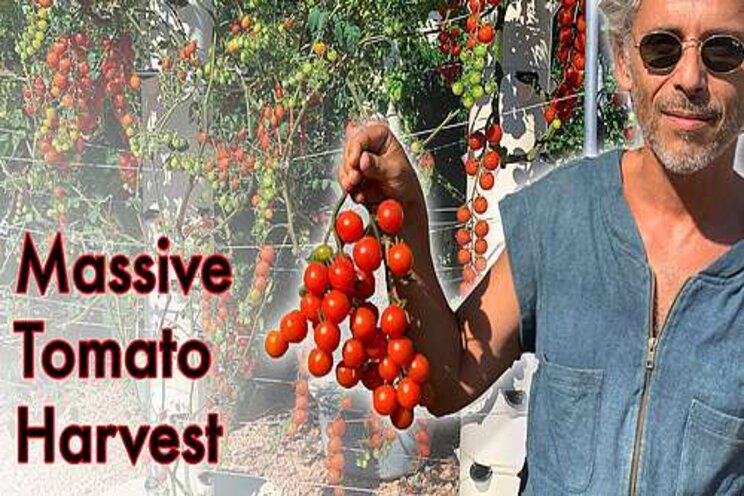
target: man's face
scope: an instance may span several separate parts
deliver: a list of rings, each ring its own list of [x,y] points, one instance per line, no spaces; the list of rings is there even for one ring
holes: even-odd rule
[[[744,68],[740,67],[731,74],[712,73],[702,62],[699,47],[692,43],[686,43],[682,57],[674,68],[665,72],[653,71],[646,68],[635,45],[648,33],[661,30],[673,32],[684,42],[691,40],[703,40],[711,34],[731,34],[744,41],[744,0],[643,0],[635,18],[631,39],[626,45],[626,51],[616,52],[618,81],[622,90],[630,91],[637,117],[646,143],[670,172],[681,174],[692,174],[709,165],[731,145],[744,126]]]

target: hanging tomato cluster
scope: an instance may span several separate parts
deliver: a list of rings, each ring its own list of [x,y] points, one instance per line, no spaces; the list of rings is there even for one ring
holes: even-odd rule
[[[557,130],[561,128],[576,107],[578,100],[577,94],[582,90],[584,78],[586,37],[585,0],[562,0],[556,16],[558,31],[557,35],[556,62],[560,64],[560,81],[553,94],[553,99],[544,112],[544,117],[547,123]]]
[[[345,458],[343,452],[343,439],[347,431],[347,424],[342,415],[340,411],[331,423],[327,425],[328,442],[326,448],[327,455],[325,461],[325,467],[327,471],[327,484],[336,485],[340,483],[343,477],[343,473],[345,462]],[[339,487],[334,489],[334,494],[343,494],[343,488]]]
[[[309,416],[308,412],[310,396],[309,393],[309,388],[307,380],[303,377],[298,379],[295,384],[295,403],[292,418],[292,424],[296,430],[297,429],[306,423]]]
[[[486,19],[488,12],[499,6],[500,0],[468,1],[468,13],[463,27],[455,25],[446,18],[441,25],[438,37],[440,52],[448,56],[452,59],[439,69],[440,74],[451,87],[453,93],[460,97],[464,108],[469,109],[486,96],[497,94],[499,82],[495,71],[486,74],[489,54],[498,49],[496,39],[497,31],[495,26]]]
[[[460,286],[461,295],[466,293],[475,281],[478,275],[482,274],[487,268],[486,254],[488,250],[487,236],[490,230],[487,214],[489,210],[489,203],[483,193],[491,190],[495,183],[495,173],[505,165],[501,160],[502,149],[500,145],[503,134],[500,124],[492,121],[484,132],[476,131],[470,134],[468,140],[468,157],[464,165],[466,175],[473,179],[473,188],[468,201],[457,210],[457,220],[460,227],[456,234],[456,240],[459,247],[457,257],[458,262],[462,267],[463,280]]]
[[[381,312],[369,299],[375,294],[374,272],[383,266],[388,278],[407,278],[413,269],[413,256],[410,247],[397,237],[403,227],[404,210],[396,200],[388,199],[379,204],[374,222],[366,228],[360,215],[350,210],[335,215],[333,220],[338,247],[336,254],[328,244],[317,247],[304,273],[304,282],[299,309],[291,311],[282,317],[279,330],[268,332],[265,343],[267,353],[274,358],[282,357],[291,344],[303,342],[308,333],[308,324],[312,324],[315,347],[308,354],[308,371],[319,378],[331,372],[334,361],[333,354],[341,347],[341,358],[335,369],[337,382],[344,388],[352,388],[360,382],[373,393],[374,408],[381,415],[390,416],[394,425],[400,429],[407,428],[413,420],[413,408],[421,402],[422,388],[428,379],[429,365],[425,356],[415,351],[412,340],[406,336],[409,320],[403,302],[388,294],[389,305]],[[348,318],[351,337],[341,344],[341,326]],[[353,245],[352,256],[342,251],[345,246]]]

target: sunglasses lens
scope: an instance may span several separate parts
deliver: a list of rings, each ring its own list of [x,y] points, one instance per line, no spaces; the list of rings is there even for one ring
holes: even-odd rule
[[[723,73],[730,72],[741,66],[744,61],[744,46],[738,39],[727,36],[717,36],[706,40],[702,47],[702,56],[704,64],[712,71]]]
[[[681,57],[682,51],[682,46],[680,41],[673,35],[666,33],[653,33],[643,37],[640,43],[639,48],[640,55],[645,65],[651,69],[662,70],[666,70],[674,67]]]

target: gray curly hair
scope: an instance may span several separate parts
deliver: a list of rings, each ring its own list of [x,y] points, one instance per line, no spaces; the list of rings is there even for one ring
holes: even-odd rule
[[[625,41],[631,30],[635,15],[640,6],[642,0],[601,0],[600,4],[600,8],[605,17],[605,33],[609,42],[616,47],[623,46]]]

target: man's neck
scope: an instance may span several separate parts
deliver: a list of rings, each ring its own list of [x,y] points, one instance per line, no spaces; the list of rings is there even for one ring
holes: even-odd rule
[[[744,236],[744,179],[733,170],[736,143],[734,143],[712,163],[699,172],[688,175],[673,174],[666,169],[653,152],[646,147],[624,154],[623,175],[626,194],[641,212],[648,214],[671,226],[678,226],[684,231],[686,226],[695,229],[707,238],[722,244],[733,244]]]

